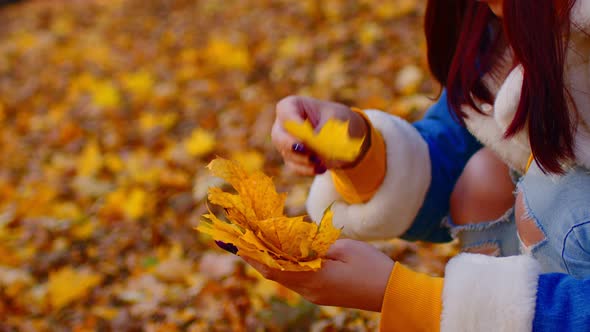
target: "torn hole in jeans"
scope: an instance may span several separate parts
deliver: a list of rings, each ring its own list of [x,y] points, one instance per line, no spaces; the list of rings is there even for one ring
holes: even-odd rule
[[[538,223],[526,204],[526,198],[524,192],[519,189],[517,196],[515,206],[515,217],[518,235],[519,238],[523,246],[528,249],[544,241],[546,238],[544,231],[540,228]]]
[[[487,242],[483,243],[463,248],[462,251],[466,253],[481,254],[489,256],[498,257],[500,256],[501,252],[499,245],[495,242]]]

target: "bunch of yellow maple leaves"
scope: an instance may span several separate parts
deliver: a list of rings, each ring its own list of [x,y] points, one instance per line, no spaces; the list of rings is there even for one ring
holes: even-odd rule
[[[233,186],[237,194],[225,192],[215,186],[209,190],[209,201],[224,208],[229,222],[222,221],[213,213],[206,214],[203,221],[197,229],[212,236],[216,240],[236,248],[238,254],[258,261],[272,268],[291,271],[299,271],[318,270],[330,246],[340,236],[340,231],[332,226],[332,213],[328,208],[319,224],[304,221],[304,216],[290,218],[283,215],[286,195],[277,193],[271,179],[259,171],[247,172],[239,162],[220,159],[211,161],[208,167],[214,175],[222,178]]]
[[[217,155],[237,161],[249,172],[263,171],[273,176],[278,192],[289,192],[279,216],[301,215],[309,181],[283,173],[281,158],[268,141],[275,103],[288,94],[305,94],[366,108],[379,108],[414,120],[427,107],[435,90],[423,66],[421,20],[423,2],[415,0],[304,0],[300,1],[250,0],[87,0],[23,0],[19,4],[0,7],[0,244],[0,329],[21,331],[94,330],[198,331],[375,330],[377,314],[311,305],[289,291],[263,279],[234,256],[217,249],[209,239],[192,230],[207,211],[207,188],[223,185],[218,178],[207,172],[206,165]],[[379,244],[388,254],[424,272],[441,273],[444,262],[455,250],[448,246],[426,246],[397,240]],[[314,262],[313,254],[268,247],[268,254],[274,257],[279,249],[292,253],[291,261]],[[211,204],[211,219],[223,217],[223,210]]]

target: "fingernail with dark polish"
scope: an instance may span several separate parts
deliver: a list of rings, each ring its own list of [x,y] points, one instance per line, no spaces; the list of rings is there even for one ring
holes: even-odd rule
[[[226,243],[221,241],[215,241],[216,244],[222,249],[233,254],[237,254],[238,250],[238,248],[234,245],[230,243]]]
[[[327,168],[323,165],[319,165],[315,167],[315,173],[318,174],[324,174],[327,170]]]
[[[292,150],[297,153],[303,154],[307,152],[307,151],[304,145],[300,143],[294,143],[292,146]]]
[[[314,155],[310,155],[309,160],[312,163],[318,165],[322,162],[321,161],[318,156]]]

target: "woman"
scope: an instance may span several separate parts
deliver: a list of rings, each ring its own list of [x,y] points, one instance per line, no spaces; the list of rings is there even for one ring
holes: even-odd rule
[[[424,119],[412,125],[396,117],[378,111],[356,112],[343,105],[299,97],[288,97],[277,104],[277,117],[272,133],[273,141],[290,167],[300,174],[328,173],[317,175],[311,188],[307,208],[314,221],[333,201],[334,221],[349,238],[367,240],[400,236],[405,239],[438,242],[448,241],[454,235],[462,239],[466,251],[490,255],[461,254],[448,263],[444,279],[418,274],[393,261],[370,246],[356,240],[339,240],[330,248],[329,259],[320,271],[313,273],[277,272],[254,262],[249,262],[268,278],[278,281],[316,303],[382,311],[382,331],[434,330],[461,331],[585,330],[590,326],[590,278],[590,256],[590,177],[586,175],[590,165],[590,78],[590,38],[584,30],[590,30],[590,0],[487,0],[429,0],[425,28],[427,37],[429,63],[433,75],[445,88],[438,102],[429,110]],[[367,138],[358,159],[351,163],[329,160],[322,163],[284,131],[282,124],[288,120],[302,120],[307,118],[318,128],[329,118],[350,120],[350,135]],[[517,202],[510,198],[511,184],[501,172],[489,172],[488,177],[472,176],[482,163],[493,170],[494,153],[519,176],[524,174],[518,185]],[[469,190],[487,183],[498,188],[494,191]],[[472,209],[479,203],[486,204],[487,209]]]

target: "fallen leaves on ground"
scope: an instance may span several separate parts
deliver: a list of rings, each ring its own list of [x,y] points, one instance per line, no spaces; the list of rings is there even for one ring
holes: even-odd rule
[[[218,249],[208,237],[192,230],[206,211],[207,188],[223,184],[204,167],[216,156],[239,160],[249,171],[258,170],[272,176],[278,192],[291,192],[284,206],[288,216],[304,214],[304,200],[311,181],[285,172],[279,153],[272,148],[269,136],[276,102],[289,94],[303,94],[365,108],[378,108],[416,120],[438,91],[428,78],[423,55],[422,15],[424,2],[415,0],[304,0],[300,1],[272,0],[85,0],[23,0],[18,4],[0,7],[0,254],[0,330],[47,331],[376,331],[379,315],[362,311],[314,306],[278,284],[265,280],[236,257]],[[387,254],[423,272],[441,275],[445,260],[454,254],[454,247],[425,245],[394,240],[377,244]],[[223,210],[211,205],[212,212],[221,217]]]

